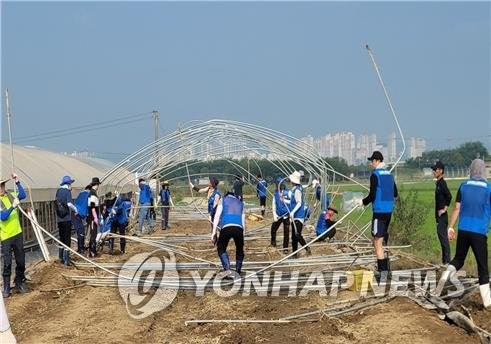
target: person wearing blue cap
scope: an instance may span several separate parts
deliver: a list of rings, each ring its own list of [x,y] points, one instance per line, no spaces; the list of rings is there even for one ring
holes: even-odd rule
[[[61,181],[60,186],[56,193],[55,200],[56,221],[58,226],[60,241],[67,246],[70,247],[71,243],[72,213],[76,215],[77,210],[73,203],[71,191],[71,185],[75,180],[68,176],[64,176]],[[70,252],[63,247],[59,247],[59,259],[62,264],[69,266],[70,264]]]

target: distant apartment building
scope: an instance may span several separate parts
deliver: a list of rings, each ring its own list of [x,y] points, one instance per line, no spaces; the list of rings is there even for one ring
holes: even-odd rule
[[[426,151],[426,143],[425,139],[421,138],[417,138],[411,137],[410,142],[409,152],[409,156],[410,158],[414,158],[421,157],[422,153]]]

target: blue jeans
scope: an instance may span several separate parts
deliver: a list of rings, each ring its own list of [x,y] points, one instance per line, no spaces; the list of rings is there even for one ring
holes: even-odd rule
[[[150,208],[148,208],[152,205],[149,203],[140,204],[140,206],[143,207],[139,209],[138,226],[138,231],[142,231],[145,220],[147,221],[150,228],[153,228],[153,221],[150,216]]]

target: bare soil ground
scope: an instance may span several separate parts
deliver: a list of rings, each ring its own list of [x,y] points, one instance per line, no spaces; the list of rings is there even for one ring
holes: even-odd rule
[[[103,274],[99,271],[91,269],[78,270],[74,267],[66,268],[56,262],[38,264],[30,270],[30,292],[25,295],[15,294],[5,301],[13,331],[20,343],[133,343],[341,343],[364,342],[389,343],[479,343],[479,338],[439,319],[436,313],[424,309],[405,298],[399,298],[338,318],[318,317],[319,321],[278,324],[205,324],[197,326],[185,326],[184,321],[195,319],[276,319],[286,316],[323,308],[333,302],[333,298],[320,296],[318,292],[310,292],[306,297],[290,297],[283,295],[276,297],[243,296],[239,295],[228,298],[221,298],[210,291],[200,298],[190,291],[179,291],[177,297],[169,307],[142,320],[135,320],[128,315],[125,304],[116,288],[75,286],[61,275]],[[246,260],[265,260],[282,258],[281,253],[268,247],[268,240],[246,241]],[[158,231],[153,236],[184,234],[190,236],[209,233],[209,225],[203,221],[184,221],[174,225],[168,232]],[[490,312],[482,310],[479,295],[474,293],[464,301],[477,324],[489,331],[491,327]],[[103,254],[97,262],[123,262],[134,253],[153,249],[140,244],[130,242],[126,255],[115,255]],[[217,260],[216,251],[210,243],[184,244],[202,251],[195,255],[205,259]],[[319,255],[333,252],[331,245],[315,246],[313,253]],[[337,298],[353,298],[354,292],[342,291]],[[232,260],[234,256],[231,242],[230,248]],[[60,291],[52,290],[69,287]],[[281,229],[278,234],[281,241]]]

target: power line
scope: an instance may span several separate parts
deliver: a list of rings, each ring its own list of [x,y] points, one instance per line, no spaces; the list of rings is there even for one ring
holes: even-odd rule
[[[127,124],[136,122],[142,120],[140,119],[146,115],[149,116],[153,113],[150,112],[135,114],[112,119],[74,127],[70,128],[60,129],[34,135],[15,138],[14,140],[17,144],[18,142],[33,141],[40,141],[48,139],[61,137],[74,134],[77,134],[89,131],[95,131],[105,129],[109,127],[114,127]]]

